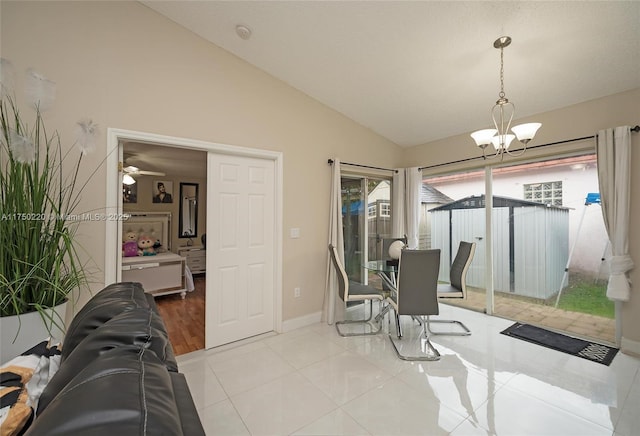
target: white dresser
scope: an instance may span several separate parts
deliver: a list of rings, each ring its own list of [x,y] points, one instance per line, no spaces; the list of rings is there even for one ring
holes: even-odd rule
[[[183,299],[186,295],[185,262],[185,258],[174,253],[168,252],[150,256],[122,257],[122,281],[129,282],[139,282],[143,285],[145,292],[156,296],[176,293],[180,293]]]
[[[199,246],[197,247],[182,247],[178,248],[178,254],[186,259],[186,264],[190,270],[192,274],[202,273],[206,273],[206,250]]]

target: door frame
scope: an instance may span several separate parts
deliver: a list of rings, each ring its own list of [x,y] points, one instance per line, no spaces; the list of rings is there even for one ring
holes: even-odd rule
[[[121,266],[122,254],[120,241],[122,237],[122,221],[116,217],[121,217],[123,213],[122,200],[120,157],[120,143],[125,142],[142,142],[159,146],[166,146],[245,157],[250,157],[274,161],[275,169],[275,213],[274,220],[275,224],[274,235],[275,239],[274,278],[274,330],[282,333],[282,308],[283,304],[282,283],[283,202],[283,153],[279,152],[204,141],[115,128],[107,128],[106,183],[106,199],[105,210],[108,217],[112,216],[116,219],[105,219],[105,249],[104,276],[105,286],[115,282],[121,281]]]

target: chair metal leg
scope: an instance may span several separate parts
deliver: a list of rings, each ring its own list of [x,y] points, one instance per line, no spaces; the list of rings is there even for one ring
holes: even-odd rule
[[[426,323],[426,330],[432,335],[439,335],[462,336],[467,336],[471,335],[470,329],[464,324],[460,321],[454,320],[432,320],[427,315],[425,325]],[[432,331],[430,325],[432,323],[454,324],[459,326],[463,331]]]
[[[388,304],[384,305],[383,304],[382,308],[376,316],[375,319],[376,322],[380,322],[385,316],[386,314],[390,309],[390,305]]]
[[[373,327],[373,324],[370,323],[373,315],[373,301],[369,299],[370,309],[369,316],[364,319],[360,320],[350,320],[336,321],[335,326],[337,331],[340,336],[345,337],[357,336],[376,335],[382,331],[382,327],[379,321],[376,329],[369,332],[359,333],[343,333],[340,329],[339,325],[367,325]],[[365,303],[365,315],[366,313],[366,300]]]
[[[421,322],[422,327],[421,333],[418,339],[420,340],[420,350],[422,355],[413,356],[401,354],[391,334],[388,336],[393,346],[397,356],[402,360],[409,361],[435,361],[440,360],[441,355],[429,340],[427,327],[427,322]],[[398,339],[402,340],[401,334],[399,334]],[[399,317],[396,313],[396,315],[399,320]],[[399,327],[399,321],[398,322],[398,329]]]

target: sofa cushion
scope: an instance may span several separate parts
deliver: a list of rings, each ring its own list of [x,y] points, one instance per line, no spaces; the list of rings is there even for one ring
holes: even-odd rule
[[[51,402],[43,412],[37,416],[29,430],[29,436],[82,435],[183,435],[182,427],[169,372],[153,351],[141,346],[121,346],[105,352],[99,358],[92,361],[73,378]]]
[[[81,341],[91,332],[115,316],[123,312],[137,308],[149,308],[149,303],[145,295],[143,287],[140,283],[130,282],[114,283],[106,287],[93,296],[80,310],[73,319],[66,333],[63,345],[61,358],[63,362]]]
[[[149,349],[155,353],[169,371],[178,372],[177,363],[162,320],[159,315],[149,308],[136,308],[117,315],[87,335],[66,358],[63,364],[42,393],[38,407],[38,414],[42,413],[48,405],[63,388],[88,364],[114,348],[130,345]]]

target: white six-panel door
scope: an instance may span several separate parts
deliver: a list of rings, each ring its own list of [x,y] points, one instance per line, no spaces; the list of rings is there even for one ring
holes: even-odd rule
[[[208,157],[207,205],[207,248],[206,349],[274,330],[274,304],[275,274],[274,269],[275,247],[275,166],[274,160],[210,153]]]

